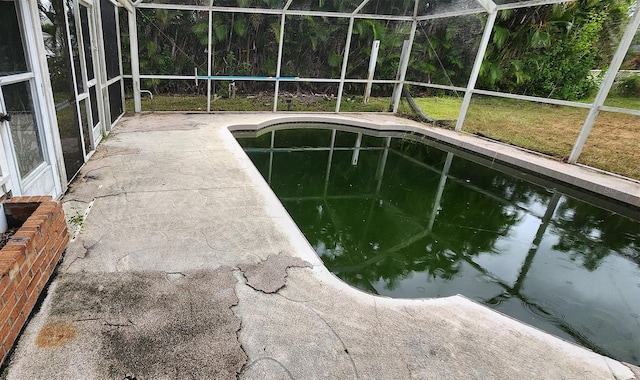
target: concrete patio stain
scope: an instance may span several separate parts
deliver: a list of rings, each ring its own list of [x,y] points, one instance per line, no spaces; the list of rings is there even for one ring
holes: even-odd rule
[[[148,273],[74,274],[64,275],[60,279],[52,300],[48,318],[57,321],[45,323],[38,336],[38,343],[42,334],[54,336],[44,341],[55,343],[41,346],[60,346],[56,342],[59,328],[54,329],[50,326],[63,326],[65,331],[74,331],[77,325],[82,340],[92,335],[95,342],[91,349],[103,359],[97,372],[86,376],[121,379],[126,375],[137,379],[184,378],[201,378],[234,379],[246,361],[246,356],[239,343],[236,335],[240,327],[240,319],[230,309],[239,302],[234,290],[235,281],[230,267],[221,267],[215,270],[193,271],[177,276],[161,272]]]
[[[246,279],[246,284],[255,290],[265,293],[275,293],[286,286],[287,269],[292,267],[301,268],[312,268],[311,264],[301,259],[281,253],[277,255],[270,255],[266,260],[256,264],[240,264],[238,267]]]
[[[72,324],[67,322],[57,321],[47,323],[40,331],[36,339],[36,344],[41,347],[56,347],[64,344],[76,338],[77,334]]]

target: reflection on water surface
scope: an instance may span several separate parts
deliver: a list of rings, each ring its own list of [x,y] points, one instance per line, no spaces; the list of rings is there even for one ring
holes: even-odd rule
[[[529,324],[617,359],[640,365],[640,223],[633,219],[569,196],[558,186],[543,186],[526,174],[509,175],[478,163],[480,158],[469,160],[453,153],[435,148],[433,142],[417,142],[410,138],[382,137],[333,129],[330,124],[322,129],[299,128],[267,132],[256,138],[238,136],[238,140],[329,269],[346,282],[367,292],[397,298],[442,297],[461,294]]]

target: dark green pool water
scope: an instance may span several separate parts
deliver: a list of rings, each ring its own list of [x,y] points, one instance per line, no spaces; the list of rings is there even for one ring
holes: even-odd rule
[[[255,138],[245,137],[248,133],[236,133],[238,140],[328,268],[346,282],[367,292],[397,298],[443,297],[461,294],[531,325],[619,360],[640,364],[640,226],[636,210],[618,206],[617,213],[606,208],[616,206],[586,195],[589,203],[579,199],[576,192],[506,167],[495,170],[496,164],[461,152],[436,148],[437,143],[405,137],[374,137],[366,134],[332,129],[341,127],[325,125],[323,129],[298,128],[265,133]]]

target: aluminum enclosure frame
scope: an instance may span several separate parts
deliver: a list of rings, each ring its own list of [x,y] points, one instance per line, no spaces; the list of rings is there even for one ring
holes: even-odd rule
[[[310,10],[291,9],[291,5],[297,0],[289,0],[279,9],[217,6],[210,0],[208,5],[164,4],[159,3],[125,0],[119,0],[120,4],[128,11],[131,55],[131,75],[123,77],[133,79],[134,111],[141,112],[141,98],[140,79],[178,80],[201,79],[207,81],[207,112],[211,112],[211,81],[225,80],[274,82],[273,112],[278,112],[278,99],[281,82],[293,81],[311,83],[338,83],[338,88],[335,112],[340,112],[345,84],[366,83],[367,79],[347,78],[346,72],[348,64],[354,21],[358,19],[372,19],[392,21],[402,21],[411,23],[407,49],[408,56],[400,62],[397,78],[393,80],[373,79],[370,83],[394,85],[392,100],[392,112],[397,114],[401,91],[404,85],[408,85],[465,93],[456,125],[456,131],[462,131],[472,96],[481,95],[513,99],[539,103],[589,109],[589,114],[586,119],[568,161],[575,164],[594,125],[599,111],[605,111],[640,116],[640,110],[636,110],[605,106],[604,102],[612,87],[617,73],[624,57],[640,24],[640,12],[635,12],[626,28],[625,32],[593,103],[587,103],[483,90],[475,88],[481,65],[492,35],[494,23],[499,11],[572,2],[574,0],[541,0],[517,1],[504,4],[497,4],[492,0],[475,0],[479,8],[451,10],[437,14],[425,15],[418,15],[420,0],[415,0],[412,15],[391,15],[364,13],[362,11],[370,0],[363,0],[351,13]],[[137,9],[158,9],[209,12],[208,37],[208,76],[162,75],[141,75],[139,70],[137,24]],[[486,14],[487,18],[471,73],[465,87],[406,80],[407,65],[415,36],[417,23],[423,21],[469,15]],[[277,68],[274,76],[255,77],[241,76],[212,76],[212,18],[213,12],[275,15],[280,17],[280,32],[278,46]],[[281,77],[284,37],[287,16],[304,16],[349,19],[340,78],[323,78]]]

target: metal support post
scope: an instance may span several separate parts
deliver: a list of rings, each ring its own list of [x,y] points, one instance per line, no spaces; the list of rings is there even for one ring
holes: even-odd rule
[[[137,28],[136,11],[134,8],[133,11],[128,13],[129,30],[130,38],[131,69],[133,86],[134,106],[134,112],[138,113],[141,112],[140,76],[139,63],[138,41]]]
[[[464,122],[471,100],[473,90],[475,87],[480,70],[488,45],[497,15],[497,10],[488,14],[488,17],[486,22],[484,31],[469,80],[463,100],[455,129],[457,131],[461,131],[463,126]]]
[[[347,35],[345,45],[343,60],[341,71],[341,75],[339,85],[336,106],[335,111],[336,113],[340,112],[341,103],[344,87],[349,56],[354,23],[355,19],[355,15],[359,13],[362,8],[367,4],[369,0],[363,0],[360,4],[352,13],[349,19],[349,23]]]
[[[212,10],[209,10],[208,21],[208,74],[209,78],[207,80],[207,112],[211,112],[211,87],[212,65],[212,57],[213,53],[212,48],[212,14],[213,14]],[[213,0],[210,0],[210,8],[213,4]],[[197,71],[196,76],[197,78]]]
[[[353,27],[355,18],[351,17],[349,20],[349,23],[345,47],[340,80],[335,111],[336,113],[340,112],[340,108],[344,87],[347,67],[353,30]]]
[[[393,105],[392,112],[397,113],[403,88],[409,61],[417,27],[417,16],[418,12],[419,0],[416,0],[414,5],[413,20],[409,40],[404,42],[407,44],[403,45],[403,49],[400,63],[399,76],[399,82],[396,86],[394,90],[393,101]]]
[[[370,96],[372,87],[372,83],[374,76],[380,44],[380,40],[374,40],[372,44],[371,53],[368,70],[368,75],[367,82],[364,95],[363,103],[368,103]]]
[[[568,162],[575,163],[579,157],[586,141],[594,125],[600,109],[604,104],[607,97],[614,82],[619,69],[638,29],[640,25],[640,10],[636,9],[634,16],[630,21],[609,67],[604,77],[596,97],[575,144],[569,157]]]
[[[273,112],[277,112],[278,101],[280,80],[279,79],[281,75],[281,71],[283,51],[284,37],[285,30],[286,12],[293,0],[288,0],[285,6],[283,7],[282,12],[280,28],[279,44],[278,49],[277,67],[276,72],[276,79],[275,84],[274,95]]]

